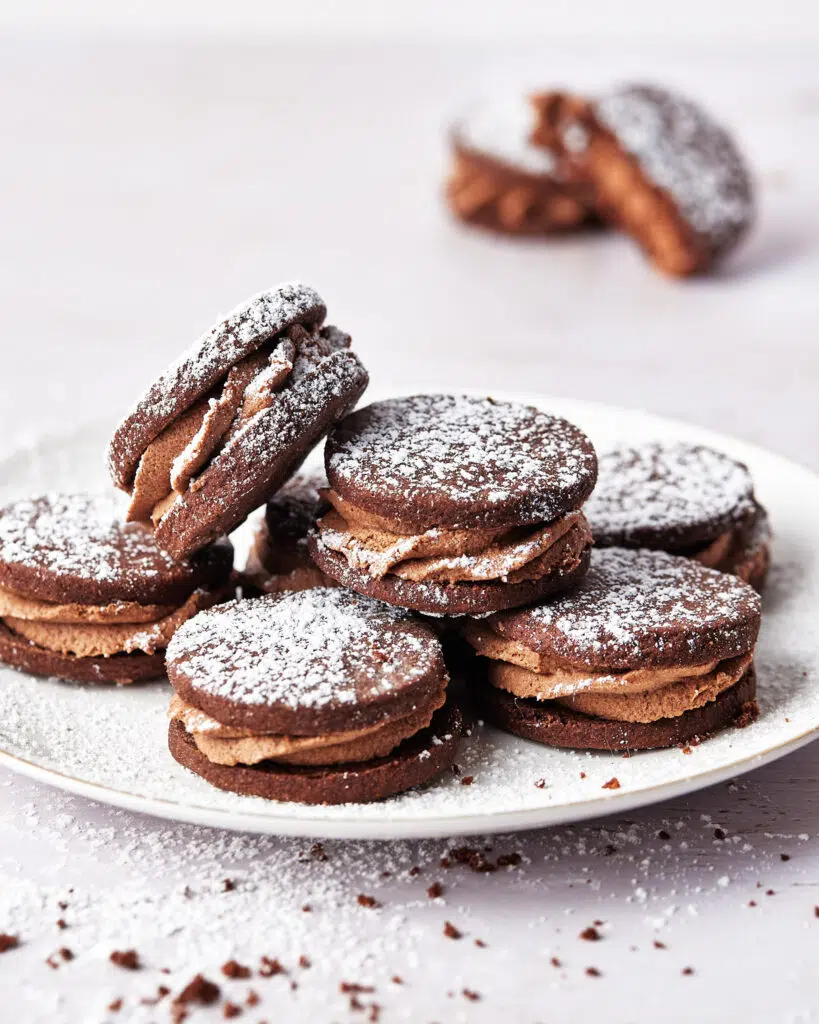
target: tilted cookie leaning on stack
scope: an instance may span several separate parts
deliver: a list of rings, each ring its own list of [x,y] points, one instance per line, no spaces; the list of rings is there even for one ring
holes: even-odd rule
[[[0,661],[35,674],[84,683],[128,683],[160,677],[164,672],[164,650],[176,629],[198,611],[228,597],[233,551],[225,539],[211,545],[186,562],[176,562],[158,547],[150,529],[143,524],[123,523],[112,497],[104,495],[55,495],[18,501],[0,511]]]
[[[239,525],[293,474],[330,425],[353,407],[369,383],[366,371],[349,347],[350,337],[334,327],[322,327],[327,310],[318,294],[304,284],[284,284],[251,298],[208,331],[152,384],[117,428],[109,446],[109,467],[114,484],[131,494],[129,519],[153,522],[158,544],[176,558],[182,558]]]
[[[574,425],[528,406],[465,396],[421,395],[371,404],[345,418],[328,436],[325,458],[332,511],[319,520],[316,534],[310,536],[310,551],[318,567],[343,585],[387,602],[432,615],[479,615],[524,604],[569,587],[586,572],[591,536],[581,508],[596,480],[596,457],[589,439]]]
[[[169,747],[175,759],[219,788],[270,799],[325,804],[376,800],[433,779],[452,763],[461,730],[461,718],[454,705],[446,703],[447,673],[439,641],[431,628],[407,612],[340,589],[319,588],[227,603],[198,616],[177,633],[168,652],[168,675],[177,693],[170,710]]]
[[[486,681],[477,688],[488,719],[505,730],[549,745],[601,750],[648,749],[692,742],[729,725],[747,723],[756,713],[753,654],[760,626],[760,599],[752,588],[739,579],[665,552],[612,548],[594,551],[588,574],[575,589],[534,606],[462,623],[463,636],[485,660]]]
[[[711,448],[679,442],[666,444],[655,442],[619,448],[600,456],[598,482],[585,508],[597,547],[615,546],[661,550],[689,557],[708,567],[735,574],[761,592],[764,585],[770,560],[771,532],[766,512],[755,498],[753,482],[746,466]]]

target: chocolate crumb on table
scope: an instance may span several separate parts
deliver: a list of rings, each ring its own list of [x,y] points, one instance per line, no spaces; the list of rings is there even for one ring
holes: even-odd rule
[[[303,969],[307,969],[311,967],[311,962],[309,958],[304,955],[300,955],[298,962],[298,966]]]
[[[463,996],[468,1000],[474,1002],[478,1001],[482,998],[478,992],[464,988],[463,991]]]
[[[63,961],[69,962],[74,959],[74,953],[70,948],[66,947],[61,947],[58,951],[59,956],[61,957]]]
[[[378,900],[371,896],[366,894],[359,894],[357,897],[357,901],[360,906],[370,908],[377,908],[381,906],[381,904]]]
[[[665,943],[659,940],[654,939],[653,943],[654,949],[666,949],[667,947]]]
[[[19,946],[19,936],[5,933],[0,933],[0,953],[4,953],[9,950]]]
[[[222,892],[232,892],[235,888],[235,884],[230,878],[225,878],[222,883]]]
[[[133,949],[125,951],[114,951],[110,954],[109,959],[114,965],[127,970],[135,970],[140,969],[141,965],[137,951]]]
[[[474,780],[474,776],[469,775],[461,777],[460,784],[463,786],[468,786],[473,784]]]
[[[173,1000],[173,1005],[179,1007],[189,1004],[197,1003],[204,1006],[210,1006],[217,1002],[221,993],[219,986],[207,979],[201,974],[197,974]]]
[[[250,968],[237,962],[236,960],[230,960],[222,965],[221,970],[222,974],[231,979],[245,979],[251,976],[251,972]]]
[[[598,941],[602,939],[600,932],[594,926],[589,926],[582,931],[579,935],[580,939],[588,941]]]
[[[252,989],[248,991],[248,993],[245,1002],[247,1006],[253,1006],[258,1005],[260,1001],[260,996]]]
[[[475,938],[474,945],[479,948],[487,948],[487,943],[483,940],[479,938]]]
[[[258,970],[259,975],[263,977],[270,977],[287,972],[281,963],[277,958],[270,958],[266,956],[262,956],[260,960],[260,966]]]
[[[463,933],[450,922],[446,921],[444,926],[443,933],[446,937],[456,940],[463,938]]]
[[[622,787],[617,777],[613,777],[609,780],[603,784],[602,788],[609,790],[616,790]]]
[[[550,961],[551,965],[555,968],[562,968],[562,963],[557,956],[551,956]]]
[[[121,1009],[123,1005],[123,998],[117,998],[108,1004],[107,1008],[109,1012],[118,1013]]]
[[[403,980],[400,976],[396,975],[394,975],[391,979],[392,983],[399,985],[403,985],[404,984]]]
[[[68,926],[65,920],[61,918],[57,920],[56,925],[58,929],[63,930],[67,928]]]
[[[602,972],[595,967],[587,967],[585,970],[586,975],[597,978],[602,977]]]
[[[441,897],[444,892],[444,888],[440,882],[436,882],[427,888],[427,894],[430,899],[436,899]]]
[[[223,1011],[223,1017],[226,1019],[231,1019],[237,1017],[243,1013],[242,1007],[229,1001],[224,1004]]]
[[[692,967],[688,966],[688,967],[683,968],[682,973],[685,976],[690,976],[695,973]]]
[[[667,830],[663,829],[658,832],[658,838],[664,842],[667,842],[671,840],[671,835]]]

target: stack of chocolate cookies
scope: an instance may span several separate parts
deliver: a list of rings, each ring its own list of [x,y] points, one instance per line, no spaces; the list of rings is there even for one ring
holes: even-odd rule
[[[531,406],[461,395],[427,394],[381,401],[353,411],[369,380],[345,333],[324,325],[326,310],[319,296],[305,285],[284,285],[253,297],[211,328],[150,386],[115,431],[107,454],[112,480],[129,495],[122,512],[109,495],[63,495],[19,501],[0,510],[0,659],[22,670],[80,683],[135,683],[167,674],[174,690],[169,712],[169,751],[178,762],[219,788],[270,799],[317,803],[376,800],[431,781],[452,765],[463,724],[450,676],[457,662],[467,697],[478,702],[487,721],[519,736],[552,746],[618,751],[688,744],[755,715],[754,649],[760,625],[759,595],[769,562],[770,530],[745,466],[702,446],[650,444],[598,455],[579,427]],[[266,507],[242,574],[233,573],[229,534],[262,504]],[[326,435],[324,475],[298,473],[303,460]],[[455,662],[452,637],[475,654]]]
[[[637,84],[618,87],[592,100],[560,91],[539,92],[526,99],[502,104],[496,101],[475,106],[454,124],[451,134],[453,165],[445,193],[452,212],[463,221],[512,234],[551,234],[558,229],[565,231],[593,219],[613,225],[632,237],[653,265],[666,274],[678,277],[704,272],[737,247],[754,218],[753,182],[746,163],[732,136],[697,103],[659,86]]]

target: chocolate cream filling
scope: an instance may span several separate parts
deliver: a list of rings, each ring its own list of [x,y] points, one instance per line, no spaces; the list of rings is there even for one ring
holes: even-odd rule
[[[360,729],[310,736],[260,735],[221,723],[174,695],[169,710],[169,718],[180,721],[201,753],[212,763],[226,765],[253,765],[269,760],[284,764],[325,766],[350,762],[363,762],[386,756],[404,741],[429,726],[435,711],[445,703],[445,684],[427,706],[414,708],[410,713],[373,726]]]
[[[152,521],[156,526],[183,494],[199,489],[202,475],[213,459],[260,415],[273,405],[279,393],[291,383],[296,381],[335,350],[346,345],[347,337],[331,328],[309,332],[298,324],[290,328],[285,336],[273,340],[232,367],[220,383],[206,396],[171,422],[148,446],[142,454],[134,479],[127,517],[130,521]]]
[[[568,561],[576,561],[591,542],[591,534],[583,512],[575,510],[549,523],[517,528],[473,529],[431,529],[419,534],[398,521],[385,519],[350,504],[330,488],[324,494],[333,507],[317,524],[320,540],[325,547],[342,555],[351,567],[365,571],[375,579],[391,574],[410,581],[451,583],[498,580],[510,583],[542,577]]]
[[[769,556],[771,533],[767,516],[763,508],[757,507],[756,513],[749,521],[721,534],[709,544],[699,550],[690,553],[689,556],[706,567],[733,574],[747,582],[753,580],[764,567]]]
[[[79,657],[106,657],[137,652],[152,654],[165,649],[178,627],[201,610],[212,606],[225,598],[228,592],[198,589],[179,608],[126,602],[103,606],[60,605],[23,598],[6,590],[0,590],[0,616],[7,627],[14,633],[43,649]]]
[[[650,722],[679,715],[713,701],[742,678],[752,663],[752,652],[733,658],[691,666],[647,667],[624,672],[607,672],[604,667],[592,668],[563,663],[552,655],[540,654],[516,642],[502,638],[480,622],[468,622],[462,627],[466,639],[478,653],[490,659],[487,669],[490,684],[524,699],[552,700],[593,717],[626,722]]]

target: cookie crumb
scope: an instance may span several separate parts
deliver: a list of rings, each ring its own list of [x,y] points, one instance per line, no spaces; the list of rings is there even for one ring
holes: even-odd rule
[[[478,992],[464,988],[463,991],[463,996],[468,1000],[474,1002],[478,1001],[482,998]]]
[[[543,789],[546,787],[546,783],[545,779],[542,778],[535,780],[534,785],[536,788]]]
[[[657,833],[659,839],[665,842],[671,841],[671,835],[667,830],[663,829]]]
[[[716,840],[720,841],[724,841],[726,837],[726,834],[724,830],[720,828],[714,828],[714,836]]]
[[[258,972],[262,977],[271,977],[279,974],[286,973],[286,970],[277,958],[270,958],[266,956],[261,956],[260,965]]]
[[[694,974],[694,969],[689,966],[684,968],[683,968],[681,973],[685,976],[690,976]]]
[[[790,861],[791,857],[789,854],[784,853],[780,853],[780,859],[782,862],[786,862]]]
[[[303,969],[307,969],[311,967],[311,962],[308,957],[304,955],[300,955],[298,962],[298,966]]]
[[[329,859],[322,843],[318,842],[311,847],[310,854],[311,858],[316,861],[323,862],[327,861]]]
[[[667,947],[665,943],[656,939],[652,942],[655,949],[666,949]]]
[[[122,1009],[123,1003],[123,998],[117,998],[107,1005],[108,1012],[117,1013]]]
[[[58,951],[59,956],[61,957],[63,961],[68,962],[72,961],[75,955],[71,949],[67,947],[61,947]]]
[[[232,1002],[225,1002],[223,1009],[223,1017],[226,1019],[231,1019],[237,1017],[243,1013],[242,1007]]]
[[[558,957],[552,956],[550,960],[551,965],[555,968],[561,968],[562,964]]]
[[[505,867],[518,866],[522,861],[522,854],[513,851],[512,853],[499,855],[497,859],[497,867]]]
[[[586,975],[597,978],[602,977],[602,972],[595,967],[587,967],[585,970]]]
[[[19,936],[5,933],[0,933],[0,954],[19,946]]]
[[[359,894],[357,897],[357,901],[360,906],[370,908],[377,908],[381,906],[381,903],[372,896],[364,894]]]
[[[436,899],[442,897],[444,889],[440,882],[436,882],[427,888],[427,894],[430,899]]]
[[[235,888],[235,884],[230,878],[225,878],[222,883],[222,892],[232,892]]]
[[[443,933],[446,937],[456,940],[461,939],[464,934],[450,922],[446,921],[444,926]]]
[[[251,976],[251,972],[250,968],[239,963],[235,960],[230,960],[221,965],[221,971],[224,976],[233,979],[245,979]]]
[[[187,1015],[185,1007],[195,1003],[204,1006],[210,1006],[217,1002],[221,993],[220,987],[206,978],[201,974],[197,974],[174,999],[172,1003],[172,1020],[177,1024],[185,1019]]]
[[[579,935],[580,939],[588,941],[599,941],[602,937],[599,931],[594,926],[589,926],[582,931]]]
[[[312,906],[308,903],[309,904],[305,904],[301,907],[302,912],[312,912]]]
[[[609,790],[616,790],[622,787],[617,777],[612,777],[610,780],[603,784],[602,788]]]
[[[115,951],[111,952],[109,959],[114,965],[127,970],[137,970],[141,967],[138,954],[136,950],[133,949],[125,951]]]
[[[403,985],[404,983],[403,978],[395,974],[391,979],[392,983],[399,985]]]
[[[475,938],[474,945],[479,948],[487,948],[487,943],[483,940],[479,938]]]
[[[248,992],[245,1002],[246,1005],[251,1007],[259,1004],[260,1000],[260,996],[251,988]]]
[[[463,786],[468,786],[474,784],[474,776],[470,775],[461,777],[460,784]]]

